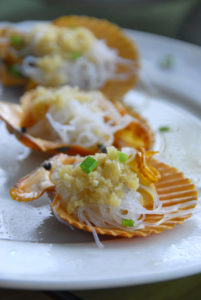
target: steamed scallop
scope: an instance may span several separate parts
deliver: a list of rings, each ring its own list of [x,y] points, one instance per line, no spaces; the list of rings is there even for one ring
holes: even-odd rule
[[[99,246],[100,245],[97,234],[128,237],[139,236],[145,236],[155,233],[159,233],[166,229],[172,229],[175,225],[180,224],[190,217],[197,203],[197,192],[193,184],[180,172],[176,169],[161,162],[153,159],[154,152],[137,151],[131,148],[124,148],[120,151],[113,147],[107,147],[107,153],[97,153],[92,156],[83,157],[77,156],[69,156],[64,154],[60,154],[43,163],[41,167],[20,180],[10,191],[10,195],[14,200],[27,202],[39,198],[43,193],[47,192],[52,201],[51,206],[58,219],[74,226],[80,229],[92,232]]]
[[[113,104],[105,98],[103,94],[99,91],[83,92],[77,88],[73,88],[69,86],[65,86],[60,88],[51,88],[37,87],[36,89],[26,93],[21,99],[21,105],[0,102],[0,118],[6,123],[8,128],[21,142],[29,147],[43,151],[60,151],[72,154],[80,154],[84,155],[97,152],[108,146],[114,145],[118,148],[128,146],[138,148],[143,147],[149,149],[153,142],[153,135],[148,125],[145,120],[135,113],[129,114],[123,106],[119,104]]]
[[[100,89],[111,99],[120,99],[122,95],[134,85],[137,79],[138,61],[138,56],[137,51],[134,45],[117,26],[106,21],[92,18],[77,16],[70,16],[57,19],[52,24],[48,23],[41,23],[35,26],[27,32],[21,32],[11,27],[7,27],[0,30],[0,44],[1,48],[0,55],[3,65],[1,73],[1,78],[4,85],[14,85],[23,84],[27,81],[27,88],[38,85],[55,87],[67,84],[73,86],[77,86],[85,90]]]

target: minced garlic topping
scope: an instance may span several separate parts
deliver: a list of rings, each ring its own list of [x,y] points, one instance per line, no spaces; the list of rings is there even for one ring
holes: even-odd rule
[[[91,172],[87,174],[82,170],[79,162],[76,166],[68,165],[63,165],[52,173],[52,181],[56,184],[57,192],[62,197],[62,202],[68,213],[73,213],[80,207],[92,205],[92,204],[105,205],[116,207],[120,205],[126,189],[128,189],[136,191],[139,186],[139,180],[136,173],[131,170],[128,164],[119,162],[117,155],[117,150],[113,147],[107,147],[108,154],[98,153],[92,157],[97,160],[97,167]]]
[[[68,27],[59,27],[48,23],[35,26],[30,31],[25,33],[19,32],[14,33],[13,29],[9,29],[7,34],[5,31],[6,42],[12,47],[9,51],[21,60],[20,73],[25,77],[31,78],[35,82],[44,86],[49,86],[53,87],[62,86],[66,84],[73,86],[77,86],[83,89],[88,90],[98,89],[104,86],[107,81],[111,79],[126,80],[130,72],[136,72],[132,61],[123,58],[118,56],[118,49],[110,48],[107,44],[107,39],[99,39],[94,35],[93,30],[91,31],[85,27],[80,26],[74,28]],[[117,72],[117,65],[131,66],[131,69],[128,73],[127,71]]]
[[[25,77],[29,77],[38,83],[42,85],[54,87],[69,84],[72,86],[77,86],[83,89],[90,90],[102,87],[109,79],[114,78],[125,79],[128,74],[117,74],[116,64],[128,65],[129,61],[118,56],[118,51],[109,47],[108,46],[105,40],[97,39],[93,32],[84,27],[67,28],[65,27],[58,27],[52,24],[39,24],[27,33],[25,40],[26,47],[18,54],[24,57],[22,64],[22,73]]]
[[[83,92],[77,88],[73,88],[69,86],[65,86],[60,88],[55,89],[39,87],[27,94],[22,100],[22,104],[24,112],[24,116],[31,113],[32,123],[31,127],[28,128],[28,133],[33,136],[45,139],[45,140],[60,141],[68,145],[79,145],[85,147],[90,147],[98,144],[102,144],[109,146],[113,144],[115,132],[126,127],[133,120],[131,116],[127,115],[122,116],[110,101],[106,100],[103,94],[99,91]],[[22,126],[27,126],[25,121]],[[29,108],[27,112],[27,107]]]
[[[40,24],[33,28],[28,35],[28,41],[33,52],[41,56],[54,54],[58,54],[61,57],[66,59],[70,58],[71,54],[74,52],[84,53],[86,51],[91,47],[96,38],[93,33],[86,28],[82,27],[68,28],[58,27],[51,24]]]
[[[80,90],[77,88],[73,88],[69,86],[67,86],[57,89],[50,89],[39,86],[34,91],[34,95],[32,105],[32,112],[35,118],[38,120],[44,117],[48,110],[48,108],[52,107],[57,110],[61,110],[65,108],[67,104],[73,100],[74,99],[81,103],[88,102],[92,101],[94,97],[102,97],[104,100],[104,96],[100,93],[102,92],[84,92]]]
[[[78,57],[82,57],[85,53],[91,49],[93,44],[97,40],[93,33],[89,30],[87,28],[81,27],[72,28],[58,27],[51,24],[39,24],[32,29],[27,35],[26,41],[28,45],[29,55],[33,55],[35,58],[34,64],[40,69],[40,72],[35,74],[35,76],[33,72],[29,74],[29,69],[24,68],[25,75],[28,74],[33,77],[36,81],[44,85],[55,86],[62,85],[70,82],[69,73],[70,71],[67,69],[72,69],[72,65],[76,61]]]

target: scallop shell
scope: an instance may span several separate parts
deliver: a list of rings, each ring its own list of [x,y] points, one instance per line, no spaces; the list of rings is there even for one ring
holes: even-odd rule
[[[49,177],[49,170],[47,170],[42,166],[30,173],[26,176],[19,180],[17,184],[10,190],[10,194],[13,199],[19,201],[19,202],[23,201],[26,202],[34,200],[38,198],[43,195],[46,191],[49,193],[52,191],[54,192],[55,190],[55,186],[52,182]],[[66,155],[61,153],[61,154],[56,155],[47,161],[51,163],[53,169],[61,160],[64,163],[68,164],[72,164],[79,159],[76,157]]]
[[[20,76],[15,76],[10,73],[5,66],[2,66],[1,68],[0,75],[1,83],[5,86],[23,86],[27,84],[28,84],[28,79],[24,77]]]
[[[104,235],[108,235],[116,237],[119,236],[129,238],[136,236],[146,237],[151,234],[156,234],[160,233],[165,230],[170,230],[178,224],[182,224],[185,220],[191,217],[193,209],[196,207],[198,198],[196,189],[189,179],[184,177],[183,173],[177,171],[177,169],[155,160],[152,160],[152,165],[158,170],[161,175],[161,177],[155,185],[159,198],[162,203],[162,209],[168,208],[167,212],[166,214],[158,212],[158,214],[151,214],[146,216],[144,222],[149,223],[145,228],[132,231],[126,231],[118,229],[114,229],[102,228],[94,226],[93,227],[98,234]],[[92,232],[92,226],[87,225],[80,222],[73,216],[67,213],[60,203],[59,195],[56,195],[53,201],[52,205],[55,211],[56,215],[64,221],[80,229],[87,231]],[[179,206],[176,212],[175,210],[175,205]],[[158,226],[154,224],[159,223]]]
[[[6,86],[18,86],[25,85],[28,83],[28,79],[24,77],[20,76],[13,76],[8,70],[7,66],[10,66],[17,63],[21,64],[22,62],[21,58],[18,58],[15,53],[15,52],[9,50],[10,44],[10,42],[3,37],[7,37],[18,34],[17,33],[17,32],[10,27],[2,27],[4,28],[0,28],[0,59],[5,63],[1,65],[0,71],[0,75],[1,83]]]
[[[78,145],[68,145],[64,143],[50,141],[39,138],[34,137],[27,133],[22,130],[23,127],[29,126],[32,121],[31,110],[29,114],[30,107],[31,107],[30,103],[32,102],[32,91],[21,98],[28,100],[26,104],[26,109],[27,111],[25,116],[21,105],[8,103],[4,102],[0,102],[0,118],[4,121],[8,128],[9,132],[15,134],[19,141],[25,145],[33,149],[38,150],[45,152],[49,151],[54,154],[61,152],[67,153],[71,155],[79,154],[83,156],[85,155],[92,154],[100,150],[95,146],[90,148],[85,148]],[[142,118],[139,114],[133,112],[131,115],[133,115],[136,121],[129,124],[126,128],[116,132],[114,135],[114,145],[118,148],[129,146],[139,149],[141,146],[148,150],[153,144],[154,136],[146,120]],[[116,106],[117,110],[122,114],[127,112],[125,108],[123,109],[122,105],[120,104]]]
[[[134,44],[124,33],[118,26],[105,20],[91,17],[71,15],[72,16],[64,16],[57,19],[53,22],[54,25],[62,27],[83,26],[90,30],[98,39],[102,39],[106,41],[107,45],[111,48],[117,49],[119,56],[133,61],[135,62],[135,67],[139,68],[138,56],[138,52],[136,47]],[[100,89],[109,99],[116,100],[120,100],[124,94],[136,84],[138,78],[137,74],[131,74],[124,80],[110,80]],[[128,67],[124,66],[120,66],[118,70],[123,72],[128,73]]]
[[[0,45],[0,58],[1,60],[6,58],[8,52],[9,44],[7,40],[6,42],[3,38],[6,36],[7,32],[8,29],[6,28],[0,28],[0,36],[1,40]]]
[[[105,20],[90,17],[82,16],[66,16],[56,19],[53,23],[54,25],[62,27],[81,26],[88,28],[99,39],[104,39],[109,47],[117,49],[119,56],[123,58],[131,60],[131,64],[134,63],[134,68],[138,69],[139,65],[137,48],[134,44],[124,33],[118,26]],[[117,72],[122,72],[128,74],[127,78],[124,80],[110,80],[100,89],[109,99],[113,100],[117,100],[121,99],[124,94],[136,84],[138,76],[137,77],[137,72],[134,74],[130,74],[130,70],[128,66],[118,66]],[[27,90],[36,86],[38,84],[34,81],[26,78],[13,76],[7,71],[6,67],[3,67],[0,73],[1,80],[3,84],[8,86],[17,85],[26,85],[26,90]],[[1,45],[0,53],[0,57],[6,57],[6,61],[9,65],[17,62],[17,58],[12,57],[8,52],[8,45]],[[0,36],[4,34],[5,29],[4,31],[0,31]]]
[[[155,214],[147,214],[144,220],[147,224],[144,228],[131,231],[112,228],[112,229],[90,226],[81,222],[73,216],[67,213],[60,203],[59,195],[56,194],[56,190],[49,177],[49,172],[42,167],[20,180],[10,191],[10,195],[14,200],[23,201],[28,201],[33,200],[41,196],[46,190],[50,198],[53,199],[52,206],[54,213],[62,220],[80,229],[91,232],[94,228],[98,234],[114,236],[118,236],[130,238],[134,236],[140,236],[145,237],[151,234],[157,234],[167,229],[171,229],[178,224],[182,223],[187,219],[191,217],[193,210],[197,206],[198,196],[195,187],[188,178],[185,178],[184,175],[175,168],[164,163],[151,158],[149,162],[153,168],[156,168],[160,175],[160,179],[155,183],[156,190],[162,205]],[[79,158],[75,157],[70,157],[63,154],[59,154],[51,159],[53,169],[60,160],[62,163],[71,164],[73,163]]]

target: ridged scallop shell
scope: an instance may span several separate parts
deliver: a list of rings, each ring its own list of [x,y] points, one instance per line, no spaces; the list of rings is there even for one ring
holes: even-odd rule
[[[22,61],[21,58],[17,58],[16,54],[14,52],[10,51],[9,52],[10,43],[3,38],[6,36],[10,36],[12,31],[12,35],[18,34],[17,33],[17,32],[9,27],[2,27],[4,28],[0,28],[0,38],[2,38],[0,42],[0,59],[5,62],[5,64],[1,64],[0,71],[0,75],[1,83],[6,86],[18,86],[25,85],[28,83],[28,79],[21,76],[13,76],[11,72],[9,72],[7,66],[17,63],[21,64]]]
[[[155,182],[156,191],[162,204],[161,206],[155,214],[147,214],[142,223],[146,222],[147,225],[143,228],[130,231],[112,228],[112,229],[89,226],[88,224],[82,223],[72,215],[68,214],[62,206],[59,197],[56,193],[55,187],[52,183],[49,176],[49,172],[42,167],[23,178],[10,190],[10,195],[14,200],[23,201],[28,201],[33,200],[41,196],[46,190],[52,201],[52,207],[55,214],[58,217],[62,220],[80,229],[91,232],[93,227],[98,234],[114,236],[120,236],[130,238],[134,236],[140,236],[144,237],[153,234],[159,233],[167,229],[171,229],[176,225],[182,223],[192,215],[193,210],[197,204],[198,198],[197,191],[191,181],[175,168],[151,158],[149,162],[160,174],[160,178],[156,184]],[[67,156],[63,154],[59,154],[51,159],[52,166],[54,168],[59,160],[67,164],[73,164],[78,158]]]
[[[24,77],[19,76],[19,77],[13,75],[9,72],[5,66],[2,66],[0,71],[0,75],[1,83],[5,86],[23,86],[27,84],[28,84],[28,79]]]
[[[57,19],[53,22],[54,25],[62,27],[83,26],[90,30],[99,39],[104,39],[109,47],[112,48],[117,49],[119,56],[133,61],[135,62],[135,67],[139,67],[138,58],[138,52],[136,47],[134,44],[124,33],[118,26],[112,23],[105,20],[91,17],[71,15],[72,16],[64,16]],[[138,78],[137,74],[130,74],[127,79],[123,80],[110,80],[100,89],[108,98],[113,100],[117,100],[121,99],[124,94],[136,84]],[[130,71],[127,66],[121,66],[118,70],[126,73]]]
[[[136,236],[140,236],[145,237],[151,234],[157,234],[165,230],[169,230],[173,228],[176,224],[181,224],[187,219],[191,217],[192,211],[197,204],[197,192],[194,186],[189,179],[184,177],[183,173],[177,171],[177,169],[155,160],[152,160],[152,164],[159,172],[161,176],[160,180],[155,185],[159,198],[162,203],[162,211],[164,208],[168,208],[168,212],[166,214],[158,212],[158,214],[152,215],[154,214],[146,215],[144,222],[150,223],[143,229],[139,229],[132,231],[126,231],[118,229],[114,229],[102,228],[94,226],[94,228],[98,234],[104,235],[119,236],[130,238]],[[66,212],[62,207],[59,202],[59,197],[60,196],[56,195],[53,202],[53,206],[56,213],[58,217],[70,224],[80,229],[91,232],[92,231],[92,227],[86,224],[81,223],[74,217]],[[178,205],[178,210],[175,211],[175,205]],[[159,226],[154,224],[159,223]]]
[[[118,26],[105,20],[91,17],[81,16],[71,15],[73,16],[67,16],[61,17],[52,22],[54,25],[62,27],[81,26],[88,28],[99,39],[104,39],[109,47],[113,48],[117,50],[120,57],[133,61],[134,67],[137,70],[139,66],[138,57],[138,52],[136,47],[134,44],[124,33]],[[107,81],[105,85],[100,89],[109,99],[113,100],[117,100],[121,99],[124,94],[136,84],[138,77],[137,72],[130,74],[130,68],[127,66],[118,66],[117,72],[127,73],[128,77],[124,80],[117,80],[115,79]],[[1,80],[3,84],[8,86],[17,85],[26,85],[26,90],[36,87],[37,83],[33,80],[21,77],[12,76],[12,74],[8,72],[7,67],[2,67],[0,74]],[[17,62],[17,58],[10,57],[7,55],[6,61],[10,64]],[[4,52],[7,50],[5,48]],[[3,36],[3,30],[2,33]]]
[[[81,146],[77,145],[70,145],[63,143],[50,141],[39,138],[34,137],[27,133],[22,131],[21,127],[25,126],[25,124],[22,125],[22,121],[24,117],[22,107],[21,105],[8,103],[4,102],[0,102],[0,118],[5,122],[10,133],[13,133],[21,143],[33,149],[38,150],[45,152],[49,151],[54,154],[61,152],[67,153],[71,155],[79,154],[83,156],[85,155],[92,154],[99,151],[96,146],[89,148],[85,148]],[[154,136],[146,120],[142,118],[139,114],[132,112],[134,113],[130,113],[136,120],[136,122],[131,123],[124,129],[117,131],[114,135],[114,146],[118,148],[128,146],[133,147],[138,149],[142,147],[148,150],[153,144]],[[126,113],[127,109],[122,107],[122,103],[116,106],[117,110],[121,113]],[[29,106],[29,101],[31,104],[32,99],[31,97],[32,91],[24,96],[28,102],[27,106]],[[30,118],[26,118],[31,120],[31,113]]]

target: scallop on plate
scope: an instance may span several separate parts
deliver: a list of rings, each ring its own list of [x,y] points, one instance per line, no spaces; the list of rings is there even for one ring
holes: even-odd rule
[[[54,153],[61,152],[65,152],[69,154],[79,154],[84,155],[101,151],[107,146],[113,145],[119,148],[125,146],[129,146],[138,149],[142,147],[148,150],[153,145],[154,135],[146,120],[137,113],[129,109],[120,102],[113,103],[105,98],[102,92],[98,91],[92,91],[88,92],[82,91],[78,88],[73,88],[69,86],[65,86],[57,88],[52,88],[38,87],[26,93],[21,97],[20,104],[13,104],[4,101],[0,102],[0,117],[6,124],[10,132],[15,134],[19,141],[31,148],[46,152],[50,152]]]
[[[18,30],[12,26],[5,26],[0,31],[0,58],[2,62],[0,73],[1,79],[4,85],[12,86],[25,85],[27,89],[40,85],[54,87],[65,85],[77,86],[82,89],[88,90],[97,89],[101,89],[106,96],[113,100],[120,99],[136,83],[139,65],[138,58],[138,52],[136,47],[118,26],[107,21],[91,17],[77,16],[66,16],[55,20],[51,23],[42,23],[40,22],[29,31]]]
[[[80,229],[92,232],[95,240],[98,247],[102,248],[103,246],[99,239],[97,234],[127,237],[140,236],[145,237],[150,234],[162,232],[164,230],[171,229],[176,225],[182,223],[191,216],[197,204],[197,192],[194,185],[180,172],[176,169],[152,158],[155,153],[150,151],[137,151],[131,147],[123,148],[121,152],[114,147],[108,147],[104,153],[82,158],[78,156],[69,156],[60,154],[43,163],[42,166],[24,177],[9,191],[11,196],[14,200],[27,202],[40,198],[46,191],[52,202],[51,206],[58,219],[63,221]]]
[[[171,279],[201,272],[201,227],[200,196],[201,184],[200,173],[201,133],[200,74],[201,52],[199,47],[174,40],[140,32],[128,30],[124,32],[138,47],[141,58],[140,63],[139,84],[125,95],[123,101],[117,110],[115,102],[108,102],[109,96],[105,96],[102,105],[116,112],[115,117],[121,121],[121,126],[127,126],[127,115],[133,118],[132,114],[141,115],[140,120],[146,120],[151,127],[150,143],[146,150],[139,149],[134,151],[131,145],[112,143],[109,128],[115,124],[108,121],[115,115],[104,116],[107,123],[88,130],[89,136],[99,127],[100,140],[94,142],[105,146],[98,151],[68,155],[61,152],[52,157],[47,151],[33,151],[23,142],[27,136],[29,141],[39,133],[44,141],[45,130],[52,126],[57,140],[65,140],[66,145],[73,142],[66,141],[68,130],[70,138],[70,128],[58,122],[62,119],[62,109],[58,115],[56,110],[43,111],[37,107],[45,107],[45,102],[35,101],[33,114],[27,114],[25,119],[19,118],[22,107],[29,112],[29,107],[18,104],[17,94],[18,90],[10,87],[3,91],[2,100],[9,100],[4,107],[5,113],[0,117],[7,119],[0,123],[1,134],[0,153],[1,192],[0,197],[0,255],[1,259],[0,280],[1,287],[48,289],[82,289],[116,287]],[[17,31],[35,27],[37,22],[24,22],[14,25]],[[82,112],[82,123],[76,139],[81,139],[85,116]],[[72,113],[78,114],[81,102],[75,101]],[[37,128],[37,122],[43,119],[39,112],[45,112],[46,122]],[[37,90],[29,91],[22,98],[30,99]],[[49,88],[36,87],[40,92],[49,91]],[[60,137],[57,131],[59,126],[64,128]],[[81,140],[89,148],[87,137]],[[104,111],[97,113],[97,106],[95,112],[103,117]],[[128,112],[122,114],[122,105]],[[108,167],[112,171],[112,175],[108,176]],[[153,144],[153,133],[156,139]],[[87,101],[84,106],[88,110]],[[98,116],[94,122],[99,122]]]

